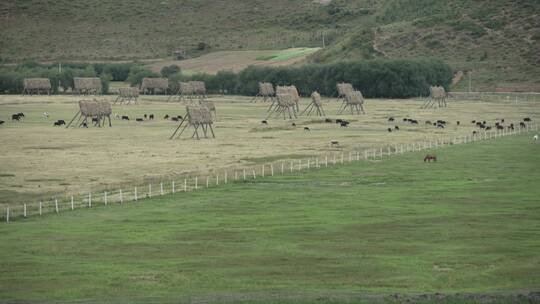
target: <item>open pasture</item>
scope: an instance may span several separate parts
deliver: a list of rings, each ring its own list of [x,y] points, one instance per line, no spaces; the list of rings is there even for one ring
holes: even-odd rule
[[[255,182],[240,182],[196,192],[180,193],[122,205],[117,204],[36,217],[0,224],[1,251],[0,302],[41,303],[57,302],[100,303],[410,303],[390,295],[398,293],[418,295],[411,303],[538,303],[538,298],[504,298],[506,294],[525,293],[538,290],[540,283],[540,207],[538,203],[540,174],[540,144],[532,144],[529,134],[437,149],[438,163],[423,163],[424,152],[413,152],[380,161],[358,162],[297,174],[260,178]],[[459,294],[461,300],[421,297],[424,293]],[[491,302],[486,294],[495,293],[502,300]],[[473,300],[462,293],[474,293],[477,298]]]
[[[367,100],[365,115],[335,115],[339,105],[334,99],[323,98],[324,106],[328,118],[349,120],[350,125],[346,128],[334,123],[325,123],[323,118],[301,117],[292,121],[275,118],[268,119],[268,126],[260,123],[266,117],[267,103],[250,103],[251,97],[233,96],[211,96],[217,108],[217,120],[214,125],[217,139],[194,140],[184,137],[178,140],[167,140],[178,123],[163,119],[165,115],[185,115],[185,107],[182,103],[166,102],[166,96],[141,96],[137,105],[113,105],[113,114],[130,116],[129,122],[113,118],[113,127],[69,128],[53,127],[53,122],[59,119],[69,121],[78,110],[77,102],[82,97],[68,96],[17,96],[1,95],[0,100],[0,119],[6,121],[0,128],[0,163],[2,167],[0,175],[0,204],[14,204],[33,201],[41,197],[64,193],[78,193],[126,184],[136,184],[152,181],[166,180],[170,177],[209,172],[227,167],[246,166],[281,159],[291,159],[324,153],[386,147],[444,136],[461,136],[480,129],[471,124],[471,120],[486,120],[490,126],[498,119],[504,118],[506,126],[512,121],[515,125],[525,117],[540,118],[540,109],[535,102],[492,102],[450,101],[447,109],[420,109],[421,100]],[[424,124],[426,120],[435,121],[439,119],[447,121],[448,125],[443,129]],[[10,122],[11,113],[25,112],[25,118],[20,122]],[[135,122],[145,114],[154,114],[155,120]],[[403,122],[403,117],[419,120],[418,126]],[[301,110],[310,103],[305,97],[301,102]],[[98,97],[112,102],[116,95]],[[330,140],[339,141],[339,146],[330,146]],[[388,129],[399,126],[399,131],[388,132]],[[50,114],[48,120],[42,117],[43,111]],[[395,122],[388,122],[388,117],[395,117]]]

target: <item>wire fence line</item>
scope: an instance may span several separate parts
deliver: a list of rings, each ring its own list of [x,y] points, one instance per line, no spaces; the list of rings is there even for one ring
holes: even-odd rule
[[[451,145],[463,144],[487,140],[534,131],[538,131],[538,125],[527,124],[525,128],[508,129],[488,131],[461,136],[447,137],[438,137],[428,140],[419,141],[403,144],[360,150],[343,151],[336,153],[327,153],[299,159],[280,160],[268,163],[246,167],[237,167],[220,170],[214,174],[198,175],[190,177],[174,178],[164,182],[151,182],[147,184],[119,188],[114,190],[107,190],[75,195],[66,195],[32,203],[25,203],[14,206],[7,206],[0,216],[0,221],[9,223],[11,221],[32,216],[40,216],[50,213],[59,213],[77,209],[104,206],[111,204],[126,204],[137,203],[143,200],[168,194],[178,194],[196,191],[220,186],[225,184],[252,181],[262,178],[278,175],[290,175],[343,164],[362,161],[379,160],[406,153],[440,148]]]
[[[456,99],[463,100],[470,100],[504,102],[540,102],[540,92],[460,92],[454,91],[449,93],[450,96]]]

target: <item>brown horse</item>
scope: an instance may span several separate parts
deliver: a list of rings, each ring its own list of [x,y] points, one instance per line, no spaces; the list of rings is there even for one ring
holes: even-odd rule
[[[434,155],[429,155],[429,154],[425,156],[424,161],[424,162],[428,161],[426,162],[431,162],[432,159],[435,163],[437,161],[437,157]]]

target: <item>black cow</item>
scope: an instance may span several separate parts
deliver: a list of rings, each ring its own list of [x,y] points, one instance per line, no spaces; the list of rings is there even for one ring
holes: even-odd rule
[[[4,121],[2,120],[0,120],[0,125],[4,124]]]
[[[476,124],[476,120],[472,120],[471,122],[472,124]]]
[[[154,114],[150,114],[149,117],[150,120],[153,120],[154,118]]]
[[[531,122],[531,118],[527,117],[522,120],[525,122]]]
[[[476,135],[479,133],[477,131],[472,131],[474,132],[471,134]]]
[[[184,118],[180,115],[177,115],[177,118],[181,120],[182,119]]]
[[[130,120],[129,117],[124,115],[124,116],[121,117],[122,120],[128,120],[129,121]]]
[[[308,127],[304,127],[304,131],[310,131],[310,128]]]
[[[458,121],[455,123],[459,126],[460,125],[460,121]]]
[[[501,125],[497,125],[496,128],[499,130],[503,130],[504,128],[505,127]]]
[[[393,122],[394,120],[393,116],[392,118],[391,116],[388,120],[389,122]]]
[[[136,118],[136,121],[138,122],[142,122],[145,120],[142,118]]]
[[[341,127],[348,127],[349,123],[348,121],[342,121],[340,124]]]
[[[335,122],[336,124],[340,124],[344,121],[341,119],[336,119]]]
[[[176,117],[171,117],[172,122],[173,121],[177,121],[176,122],[180,120]]]
[[[145,115],[144,113],[144,119],[147,119],[148,118],[146,113]]]
[[[524,122],[520,122],[520,127],[522,128],[526,128],[526,124]]]
[[[82,125],[83,128],[88,128],[88,126],[86,122],[85,121]]]
[[[490,126],[488,126],[484,129],[487,131],[492,129],[492,127]]]
[[[169,119],[169,115],[167,113],[164,117],[165,120]]]
[[[296,124],[293,122],[291,125],[294,127],[296,127]]]
[[[54,122],[54,126],[59,126],[64,125],[66,124],[64,120],[56,120],[58,121]]]
[[[417,126],[418,122],[419,121],[412,119],[411,119],[410,122],[412,124],[416,124]]]
[[[400,130],[398,126],[397,125],[393,128],[396,130]]]
[[[446,127],[442,124],[437,124],[437,128],[445,129],[444,128]]]
[[[328,118],[326,118],[325,121],[327,123],[333,123],[333,120]]]
[[[403,122],[407,122],[408,120],[408,118],[403,118]]]
[[[25,117],[24,113],[20,112],[16,114],[21,117]]]
[[[392,132],[392,128],[388,128],[387,130],[388,132]]]
[[[428,120],[424,123],[427,125],[431,125],[432,124],[431,121]]]
[[[267,120],[263,120],[262,122],[261,120],[261,123],[267,125],[268,124]]]
[[[99,124],[99,119],[97,117],[93,117],[92,120],[92,121],[94,124],[95,125]]]
[[[15,120],[20,121],[21,118],[22,117],[17,114],[13,114],[11,118],[13,122]]]

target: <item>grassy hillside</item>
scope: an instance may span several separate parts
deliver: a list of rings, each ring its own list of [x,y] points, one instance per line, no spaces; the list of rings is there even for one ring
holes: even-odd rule
[[[540,145],[531,144],[529,136],[513,136],[508,138],[451,147],[436,151],[440,160],[436,163],[422,163],[423,152],[406,154],[380,162],[363,162],[315,171],[306,174],[257,179],[256,183],[241,183],[120,206],[111,205],[0,224],[2,275],[0,279],[0,299],[28,302],[79,301],[140,303],[172,301],[221,302],[252,298],[256,302],[271,302],[272,298],[294,296],[294,304],[310,298],[329,303],[328,296],[353,297],[357,294],[500,292],[504,293],[537,290],[540,285],[539,231],[540,211],[538,203],[540,171],[530,169],[540,166]],[[486,303],[485,297],[474,303]]]
[[[540,89],[540,16],[540,5],[538,1],[487,0],[461,0],[451,1],[429,0],[351,0],[333,0],[326,6],[311,0],[242,1],[184,0],[141,1],[87,0],[67,1],[17,0],[0,2],[0,58],[9,61],[33,58],[43,60],[109,60],[155,58],[168,57],[175,48],[184,48],[192,55],[218,50],[284,49],[294,47],[308,47],[323,46],[323,37],[327,48],[312,56],[312,61],[325,62],[343,59],[386,57],[392,58],[430,56],[443,58],[452,64],[456,70],[473,71],[473,89]],[[464,89],[467,82],[461,82],[455,88]]]

